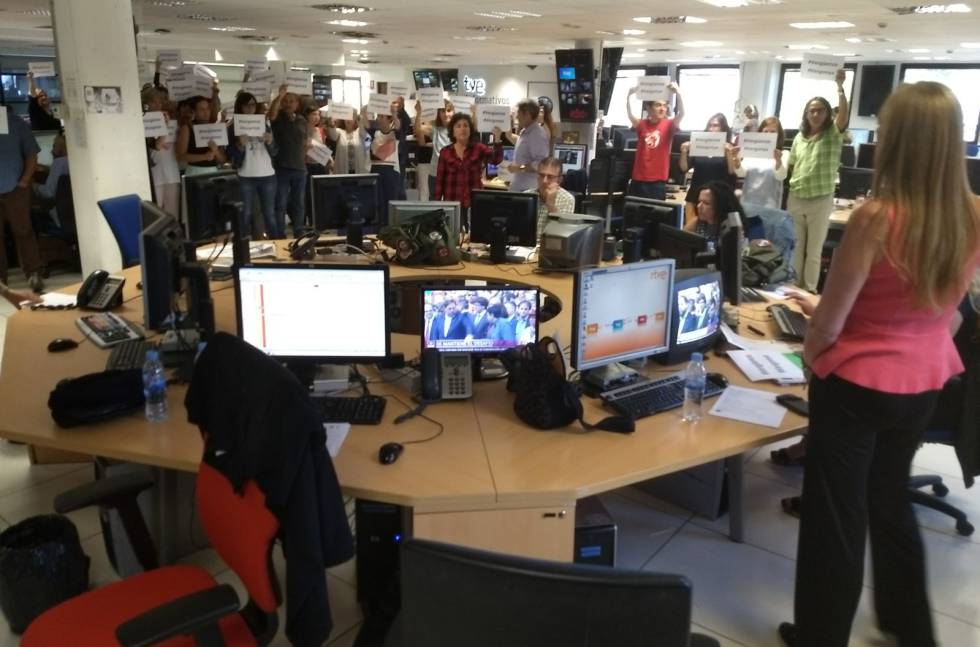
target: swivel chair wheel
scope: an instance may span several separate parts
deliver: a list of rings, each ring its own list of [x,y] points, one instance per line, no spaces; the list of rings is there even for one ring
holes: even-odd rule
[[[932,490],[934,495],[938,497],[945,497],[949,492],[948,487],[941,483],[937,483],[932,486]]]
[[[967,521],[958,521],[956,524],[956,531],[962,536],[971,536],[974,531],[974,526]]]

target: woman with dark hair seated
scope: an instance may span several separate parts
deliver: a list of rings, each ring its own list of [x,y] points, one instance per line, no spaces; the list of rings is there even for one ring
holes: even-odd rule
[[[727,183],[719,181],[711,181],[697,189],[696,217],[687,222],[684,229],[707,238],[717,244],[721,231],[721,225],[726,219],[729,213],[738,212],[744,227],[746,215],[743,208],[733,190]]]

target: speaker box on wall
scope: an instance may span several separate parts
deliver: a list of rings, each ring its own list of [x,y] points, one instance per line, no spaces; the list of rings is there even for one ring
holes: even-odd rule
[[[858,115],[867,117],[877,115],[884,101],[890,94],[894,86],[895,65],[862,65],[862,80],[859,94]]]

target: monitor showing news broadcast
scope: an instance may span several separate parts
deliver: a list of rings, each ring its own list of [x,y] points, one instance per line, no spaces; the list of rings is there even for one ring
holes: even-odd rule
[[[677,291],[678,311],[676,344],[685,344],[703,339],[715,333],[718,329],[721,310],[721,286],[716,279],[702,284]]]
[[[485,286],[481,287],[442,289],[427,288],[422,291],[422,347],[446,351],[480,353],[496,353],[520,345],[537,341],[539,292],[537,288],[519,289],[507,286]]]

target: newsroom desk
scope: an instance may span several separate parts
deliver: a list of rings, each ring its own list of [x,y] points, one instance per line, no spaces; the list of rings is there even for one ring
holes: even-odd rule
[[[406,506],[415,536],[512,553],[569,561],[573,553],[575,503],[578,499],[727,457],[733,479],[730,495],[733,539],[740,539],[741,452],[802,432],[807,421],[789,411],[778,430],[709,416],[694,426],[683,423],[675,412],[638,420],[636,433],[628,435],[604,432],[583,433],[577,424],[563,430],[546,432],[530,429],[514,417],[504,380],[476,383],[473,399],[431,405],[426,413],[446,426],[443,435],[430,442],[409,445],[397,463],[382,466],[377,459],[378,447],[385,442],[426,438],[435,431],[433,424],[418,417],[396,427],[392,421],[404,408],[391,398],[382,425],[353,427],[335,463],[344,494]],[[108,353],[87,342],[69,352],[50,354],[45,348],[52,338],[79,335],[74,323],[79,311],[20,311],[9,318],[0,379],[0,436],[36,445],[184,471],[196,471],[203,447],[197,428],[187,423],[183,403],[186,386],[170,388],[170,421],[149,424],[140,411],[109,422],[66,430],[56,427],[47,408],[47,395],[59,379],[102,370]],[[563,343],[570,341],[572,280],[569,275],[534,274],[530,265],[499,266],[469,263],[449,268],[391,268],[392,282],[424,282],[477,279],[498,283],[533,283],[562,302],[562,312],[540,327],[542,334],[557,334]],[[212,284],[218,329],[234,331],[234,291],[230,282]],[[139,267],[123,271],[127,278],[124,304],[115,312],[134,321],[141,321],[141,298],[135,287]],[[372,384],[372,392],[393,395],[409,403],[409,380]],[[748,382],[729,360],[711,357],[708,369],[726,374],[734,385]],[[418,352],[418,335],[393,334],[392,348],[413,358]],[[584,399],[585,417],[592,421],[608,414],[595,400]]]

